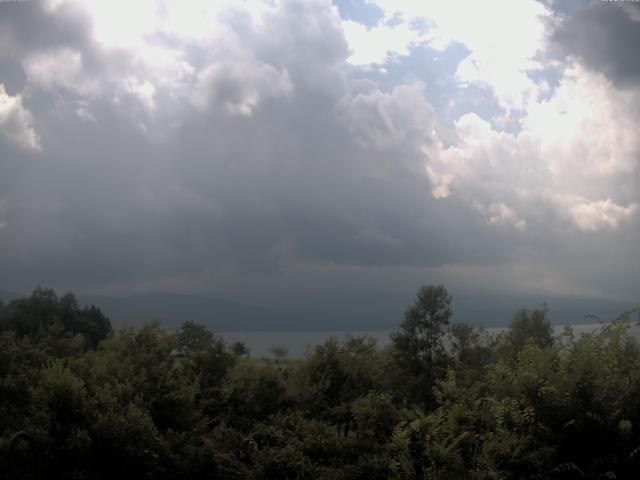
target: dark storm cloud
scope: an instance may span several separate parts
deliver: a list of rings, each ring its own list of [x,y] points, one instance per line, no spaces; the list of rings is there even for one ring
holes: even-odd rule
[[[487,263],[499,257],[490,234],[475,231],[482,224],[468,211],[457,212],[452,202],[432,200],[422,168],[423,155],[418,149],[420,136],[430,131],[429,119],[417,117],[389,96],[371,96],[372,107],[351,101],[339,109],[340,99],[348,98],[347,81],[331,68],[338,55],[313,51],[316,41],[297,41],[299,52],[270,59],[293,73],[295,97],[267,100],[252,116],[229,116],[224,110],[192,111],[182,118],[182,126],[167,132],[168,139],[156,145],[134,128],[126,106],[94,100],[91,111],[96,123],[76,116],[71,99],[58,108],[42,109],[40,133],[46,154],[20,164],[20,174],[4,192],[13,200],[4,241],[3,270],[13,272],[12,281],[85,283],[143,279],[154,276],[187,274],[202,268],[223,267],[244,272],[276,272],[288,254],[312,261],[354,265],[436,265],[461,259]],[[327,59],[322,75],[335,81],[313,90],[313,76],[287,61],[299,57]],[[375,125],[375,139],[386,138],[383,150],[369,143],[366,129],[355,132],[349,128],[349,116],[360,115],[351,108],[365,108],[368,125]],[[408,92],[420,100],[418,87]],[[384,124],[389,115],[395,118],[389,126]],[[299,28],[300,35],[307,36],[309,29]]]
[[[632,2],[596,2],[589,6],[578,10],[567,18],[553,35],[553,40],[562,47],[563,53],[577,56],[591,69],[602,72],[618,86],[637,85],[640,81],[640,56],[637,49],[640,44],[640,6]]]
[[[12,2],[0,2],[0,32],[2,32],[0,49],[3,53],[13,55],[18,58],[32,50],[62,46],[75,47],[89,42],[89,33],[90,19],[80,13],[75,9],[63,5],[54,11],[47,11],[44,1],[22,3]]]

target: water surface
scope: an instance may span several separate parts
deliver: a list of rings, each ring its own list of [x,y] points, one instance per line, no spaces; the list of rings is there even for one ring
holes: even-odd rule
[[[298,357],[303,355],[310,349],[324,342],[332,336],[342,339],[348,336],[360,336],[367,335],[376,339],[379,347],[384,347],[389,343],[391,330],[375,330],[371,331],[284,331],[280,332],[268,331],[228,331],[219,333],[227,342],[242,341],[249,347],[252,357],[272,357],[271,348],[276,347],[287,347],[289,357]],[[576,324],[571,326],[576,336],[585,333],[594,332],[602,326],[599,322],[590,324]],[[505,327],[485,328],[488,333],[493,334],[503,331]],[[554,325],[554,333],[557,335],[561,334],[565,325]],[[632,331],[637,339],[640,335],[640,327],[633,326]]]

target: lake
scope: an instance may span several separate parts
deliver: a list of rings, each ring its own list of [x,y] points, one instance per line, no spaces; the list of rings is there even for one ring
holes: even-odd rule
[[[324,342],[332,336],[342,339],[347,336],[358,336],[367,335],[376,339],[379,346],[383,347],[389,343],[391,330],[381,330],[377,331],[284,331],[280,332],[270,331],[237,331],[219,332],[226,342],[243,341],[250,349],[252,357],[272,357],[270,349],[276,346],[283,346],[287,348],[289,357],[298,357],[304,355],[306,351]],[[593,332],[602,326],[598,323],[591,324],[577,324],[571,325],[576,336],[580,334]],[[499,333],[505,327],[495,327],[484,329],[491,334]],[[554,333],[558,336],[563,330],[565,325],[554,325]],[[636,338],[640,338],[640,327],[633,326],[632,331]]]

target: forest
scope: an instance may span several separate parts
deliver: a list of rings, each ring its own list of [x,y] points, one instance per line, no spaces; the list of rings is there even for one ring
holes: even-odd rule
[[[299,358],[289,358],[281,348],[268,358],[254,358],[243,343],[229,343],[202,325],[187,320],[177,331],[168,331],[152,321],[137,328],[114,329],[99,308],[79,306],[73,294],[58,295],[51,289],[38,288],[28,297],[0,304],[0,471],[4,478],[19,479],[368,479],[637,479],[640,466],[640,348],[631,330],[632,311],[588,334],[575,335],[570,326],[554,336],[548,309],[519,310],[506,330],[494,335],[466,324],[452,324],[452,298],[442,285],[421,286],[386,347],[381,349],[370,336],[331,338]]]

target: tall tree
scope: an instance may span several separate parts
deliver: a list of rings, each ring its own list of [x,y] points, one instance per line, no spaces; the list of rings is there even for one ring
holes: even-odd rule
[[[445,355],[445,350],[443,342],[444,331],[443,327],[448,325],[452,312],[450,308],[452,298],[442,285],[423,286],[418,290],[415,302],[408,308],[400,325],[401,331],[392,333],[391,337],[395,350],[395,357],[398,364],[409,377],[401,379],[407,391],[409,401],[428,404],[432,398],[431,390],[439,373],[438,367],[443,366]]]

